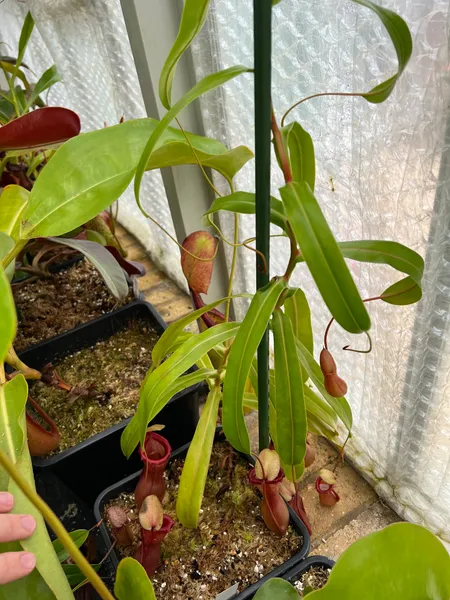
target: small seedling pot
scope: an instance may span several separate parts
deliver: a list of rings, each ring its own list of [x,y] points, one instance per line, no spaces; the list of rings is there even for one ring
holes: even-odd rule
[[[74,446],[47,458],[33,458],[34,471],[49,470],[86,502],[91,505],[100,492],[113,482],[119,480],[140,468],[141,462],[137,451],[127,460],[121,451],[120,436],[131,419],[127,419]],[[39,370],[48,363],[55,364],[65,356],[93,346],[98,342],[107,339],[127,326],[130,321],[136,320],[143,321],[161,334],[167,327],[160,315],[148,302],[136,301],[126,306],[21,352],[19,356],[28,366]],[[199,402],[203,387],[200,383],[174,396],[156,418],[156,423],[165,425],[164,435],[175,450],[191,440],[199,417]]]
[[[301,577],[305,573],[310,569],[316,567],[324,567],[330,569],[334,566],[335,562],[327,557],[316,555],[318,556],[311,556],[307,558],[288,571],[283,575],[283,579],[287,580],[289,582],[294,585]]]
[[[284,563],[267,574],[256,583],[241,591],[234,596],[227,596],[227,598],[238,600],[250,600],[264,583],[271,578],[276,577],[284,577],[284,574],[298,566],[298,563],[303,563],[309,551],[310,545],[310,536],[307,529],[301,520],[292,509],[288,506],[290,517],[290,523],[298,535],[302,537],[303,543],[299,552]],[[109,487],[100,494],[95,502],[94,509],[95,518],[100,522],[103,518],[103,513],[105,505],[111,500],[118,497],[123,492],[134,492],[141,472],[141,470],[136,473]],[[100,524],[100,533],[103,537],[107,547],[111,547],[113,541],[107,528],[103,522]],[[189,443],[171,453],[171,460],[185,457],[189,448]],[[110,556],[116,570],[119,563],[119,559],[116,552],[113,550]],[[249,464],[254,465],[254,460],[252,457],[243,455],[248,460]],[[216,440],[220,434],[220,430],[217,431]]]

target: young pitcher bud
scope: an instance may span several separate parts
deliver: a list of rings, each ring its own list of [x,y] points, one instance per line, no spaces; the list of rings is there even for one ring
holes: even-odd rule
[[[148,530],[159,531],[162,527],[164,515],[162,506],[157,496],[152,495],[145,498],[142,504],[139,514],[139,520],[143,529]]]
[[[320,365],[324,378],[324,385],[326,390],[331,396],[336,397],[346,396],[347,390],[347,384],[342,378],[337,375],[337,368],[333,357],[329,351],[325,348],[321,350],[320,359]]]
[[[281,467],[280,459],[278,454],[275,450],[265,449],[260,452],[260,453],[256,462],[255,467],[255,472],[257,477],[262,480],[264,479],[268,481],[274,480],[279,474]]]

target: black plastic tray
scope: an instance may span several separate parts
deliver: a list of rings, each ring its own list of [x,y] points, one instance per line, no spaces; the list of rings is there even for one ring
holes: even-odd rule
[[[81,498],[91,505],[100,492],[113,482],[119,480],[140,468],[141,462],[137,451],[127,460],[122,453],[120,446],[120,436],[130,420],[129,418],[73,447],[47,458],[33,458],[34,471],[50,469]],[[55,363],[70,354],[92,346],[125,328],[131,320],[144,320],[161,334],[167,327],[159,314],[148,302],[136,301],[119,309],[27,349],[18,355],[30,367],[38,369],[49,363]],[[202,384],[197,384],[174,396],[162,411],[157,415],[155,422],[165,425],[164,434],[174,450],[191,441],[199,416],[199,395],[203,388]]]
[[[291,570],[307,557],[310,546],[310,535],[305,525],[289,505],[288,506],[291,524],[295,530],[303,539],[303,544],[299,552],[284,563],[270,572],[257,582],[236,595],[233,600],[248,600],[252,598],[261,586],[268,580],[274,577],[283,577],[286,572]],[[129,492],[134,490],[141,472],[141,470],[134,474],[105,489],[98,497],[95,502],[94,509],[95,518],[99,521],[103,519],[103,507],[109,500],[117,497],[121,492],[125,491]],[[107,528],[103,522],[100,524],[100,533],[103,537],[107,547],[111,547],[112,541]],[[189,444],[186,445],[173,452],[170,460],[182,457],[188,452]],[[119,560],[115,551],[111,552],[111,560],[116,570],[119,563]],[[250,457],[244,455],[250,464],[254,464],[254,460]],[[220,434],[216,434],[216,441]]]
[[[312,567],[316,567],[319,566],[329,568],[331,569],[335,563],[334,561],[324,556],[316,555],[318,556],[311,556],[307,558],[283,575],[283,578],[293,584],[307,571]]]

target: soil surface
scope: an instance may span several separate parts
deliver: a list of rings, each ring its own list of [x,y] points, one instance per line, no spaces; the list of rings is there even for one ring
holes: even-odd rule
[[[297,590],[302,594],[307,588],[311,588],[313,590],[317,590],[323,587],[327,582],[332,569],[323,566],[313,566],[304,573],[301,577],[294,585]]]
[[[177,459],[168,465],[166,472],[166,494],[163,502],[164,512],[174,518],[176,523],[162,544],[162,564],[152,578],[157,599],[196,600],[214,600],[219,593],[238,582],[240,592],[294,555],[302,547],[302,538],[290,527],[282,539],[267,529],[260,515],[260,499],[256,491],[248,482],[249,467],[244,459],[235,453],[227,443],[220,442],[214,445],[205,491],[198,528],[194,530],[183,527],[176,520],[176,502],[178,485],[184,459]],[[133,555],[140,538],[140,528],[133,493],[122,493],[118,498],[107,505],[122,505],[128,513],[134,544],[129,547],[118,547],[118,553],[124,556]]]
[[[78,326],[111,311],[116,308],[131,301],[131,294],[122,302],[118,302],[110,293],[98,271],[85,259],[70,268],[55,274],[50,278],[40,279],[30,283],[25,282],[13,285],[13,292],[19,318],[19,327],[14,346],[16,350],[20,350]]]
[[[96,398],[77,397],[62,390],[50,387],[41,382],[35,382],[30,387],[30,395],[47,413],[55,422],[61,432],[61,443],[56,453],[73,446],[133,415],[138,403],[140,386],[151,364],[151,352],[160,335],[145,322],[132,321],[127,328],[104,341],[98,342],[95,346],[68,356],[53,366],[61,378],[70,385],[87,388],[95,383]]]

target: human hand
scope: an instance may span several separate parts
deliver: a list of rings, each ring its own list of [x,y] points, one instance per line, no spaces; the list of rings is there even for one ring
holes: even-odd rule
[[[0,543],[22,540],[31,536],[36,528],[36,520],[30,515],[5,514],[12,510],[14,503],[14,498],[9,492],[0,492]],[[34,554],[27,552],[5,552],[0,555],[0,585],[14,581],[27,575],[35,568],[36,560]]]

